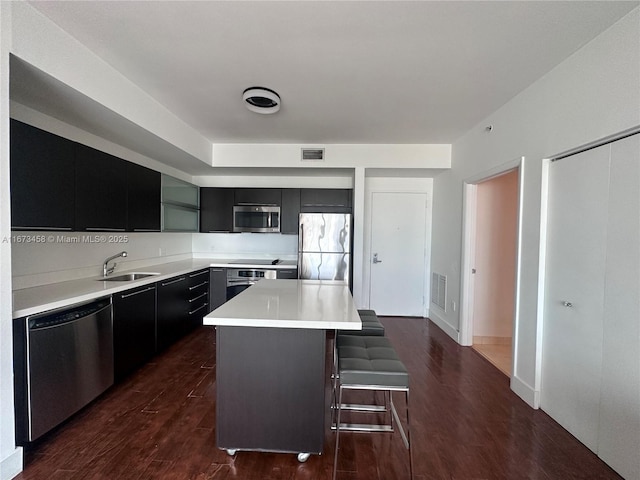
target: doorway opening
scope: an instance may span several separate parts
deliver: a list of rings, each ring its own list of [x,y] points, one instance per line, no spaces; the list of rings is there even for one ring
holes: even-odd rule
[[[465,249],[463,253],[463,295],[461,307],[461,343],[471,347],[509,377],[513,375],[517,305],[518,256],[520,233],[520,192],[521,162],[514,166],[483,178],[465,182]]]

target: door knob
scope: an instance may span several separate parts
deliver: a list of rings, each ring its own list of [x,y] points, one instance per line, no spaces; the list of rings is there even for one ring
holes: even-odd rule
[[[564,306],[568,308],[574,307],[572,303],[567,301],[563,301],[562,304]]]
[[[374,264],[381,263],[382,263],[382,261],[378,259],[378,254],[376,253],[374,253],[373,258],[373,262]]]

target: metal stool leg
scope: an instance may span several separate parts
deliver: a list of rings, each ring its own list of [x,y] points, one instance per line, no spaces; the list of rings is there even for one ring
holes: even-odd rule
[[[341,412],[342,394],[343,390],[341,385],[339,389],[337,408],[336,434],[336,438],[334,458],[333,475],[333,480],[337,479],[336,478],[337,472],[337,466],[338,452],[339,442],[340,420]]]
[[[410,469],[410,478],[413,480],[413,459],[411,447],[410,429],[411,431],[409,420],[409,391],[408,388],[405,392],[406,402],[406,409],[407,431],[407,439],[409,455],[410,465],[409,463]]]

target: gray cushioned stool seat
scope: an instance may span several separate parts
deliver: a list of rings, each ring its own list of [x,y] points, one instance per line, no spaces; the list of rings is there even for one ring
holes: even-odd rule
[[[401,387],[408,388],[409,378],[407,370],[396,354],[395,350],[387,338],[382,336],[367,336],[339,335],[337,339],[339,377],[341,385],[376,385],[392,387]]]
[[[358,310],[362,324],[362,330],[344,331],[339,332],[340,335],[347,335],[370,336],[374,335],[377,336],[384,336],[385,332],[384,327],[373,310]]]

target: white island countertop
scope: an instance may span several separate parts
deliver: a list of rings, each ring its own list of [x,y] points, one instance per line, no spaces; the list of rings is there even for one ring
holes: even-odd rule
[[[203,325],[280,328],[362,330],[362,323],[348,286],[342,282],[334,281],[302,280],[270,280],[266,279],[258,282],[204,317]]]

